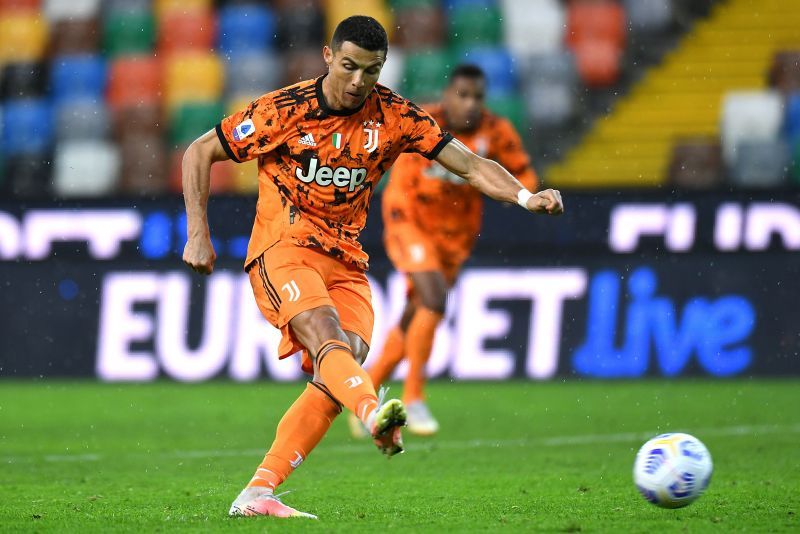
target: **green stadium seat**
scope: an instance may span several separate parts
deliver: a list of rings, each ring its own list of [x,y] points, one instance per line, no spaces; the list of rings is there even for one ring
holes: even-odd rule
[[[792,152],[792,158],[790,166],[790,170],[789,175],[791,184],[795,186],[800,186],[800,140],[794,144]]]
[[[103,28],[103,47],[105,54],[111,58],[120,55],[138,54],[151,52],[154,47],[156,37],[154,16],[148,11],[140,11],[129,13],[117,11],[109,13],[105,20]]]
[[[188,102],[179,106],[172,115],[169,132],[170,144],[175,145],[187,144],[214,127],[224,116],[224,108],[222,102],[216,101],[212,102]]]
[[[509,95],[509,96],[491,98],[487,102],[487,107],[494,113],[510,120],[521,137],[525,139],[527,135],[527,130],[528,126],[526,116],[526,108],[524,100],[521,97]]]
[[[451,56],[443,49],[434,49],[425,51],[407,54],[404,72],[404,83],[402,95],[416,102],[424,102],[438,99],[446,82],[446,77],[453,67]]]
[[[389,2],[391,9],[397,11],[406,9],[440,7],[440,0],[390,0]]]
[[[483,45],[493,45],[501,43],[503,35],[502,28],[502,14],[499,9],[495,7],[465,6],[465,7],[453,10],[449,15],[449,32],[451,45],[455,48],[460,49]]]

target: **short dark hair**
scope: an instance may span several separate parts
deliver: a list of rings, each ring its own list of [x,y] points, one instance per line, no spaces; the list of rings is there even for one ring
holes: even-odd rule
[[[359,47],[369,51],[382,51],[386,54],[388,51],[388,39],[386,31],[380,23],[372,17],[360,15],[355,15],[342,20],[337,26],[334,32],[331,42],[331,49],[337,51],[345,41],[351,42]]]
[[[448,81],[448,85],[451,85],[455,80],[455,79],[460,77],[464,78],[485,80],[486,76],[482,68],[474,64],[464,63],[456,66],[451,72]]]

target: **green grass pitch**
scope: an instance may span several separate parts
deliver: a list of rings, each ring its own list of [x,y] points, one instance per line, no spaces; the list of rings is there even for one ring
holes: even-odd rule
[[[800,438],[799,385],[798,381],[711,381],[432,383],[429,403],[442,422],[442,433],[434,439],[406,438],[408,452],[387,462],[370,443],[351,440],[342,417],[310,457],[281,488],[293,490],[285,499],[288,504],[319,515],[320,521],[226,517],[228,506],[260,461],[282,413],[301,389],[301,384],[235,383],[120,385],[62,381],[0,382],[0,530],[41,532],[270,530],[337,532],[472,532],[476,531],[629,532],[779,531],[800,529]],[[708,492],[695,504],[680,510],[663,510],[646,503],[633,488],[631,470],[636,450],[650,436],[663,431],[688,431],[703,440],[712,453],[716,469]]]

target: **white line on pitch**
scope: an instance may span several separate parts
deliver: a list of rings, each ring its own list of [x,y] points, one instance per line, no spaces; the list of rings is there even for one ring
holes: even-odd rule
[[[568,435],[527,439],[523,438],[507,440],[479,439],[451,441],[434,440],[413,442],[409,448],[409,452],[422,451],[431,452],[441,449],[461,449],[523,447],[552,447],[586,445],[605,443],[638,443],[665,431],[652,431],[600,434]],[[800,433],[800,423],[787,425],[742,425],[710,428],[684,429],[675,429],[675,431],[687,431],[702,439],[706,436],[732,437],[753,435],[787,433]],[[265,451],[261,449],[180,450],[155,452],[137,452],[132,454],[174,458],[202,458],[256,456],[263,455]],[[329,454],[354,454],[371,452],[368,441],[358,443],[335,445],[321,448],[321,452]],[[99,454],[66,454],[62,455],[44,455],[43,460],[49,462],[66,462],[99,461],[103,456]],[[36,461],[36,456],[5,456],[0,462],[5,463],[30,463]]]

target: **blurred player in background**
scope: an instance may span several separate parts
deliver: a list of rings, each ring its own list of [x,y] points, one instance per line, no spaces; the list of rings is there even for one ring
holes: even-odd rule
[[[327,75],[263,95],[243,110],[223,120],[216,128],[197,139],[185,152],[182,169],[188,235],[183,260],[198,273],[211,274],[216,257],[206,216],[211,164],[229,158],[239,162],[259,158],[259,198],[245,265],[261,313],[283,334],[278,353],[282,358],[302,350],[302,368],[314,377],[278,424],[275,440],[247,486],[233,502],[229,515],[268,515],[280,517],[314,517],[283,504],[273,492],[306,458],[345,406],[356,415],[384,454],[391,456],[403,450],[400,429],[406,422],[406,411],[401,401],[379,399],[369,375],[360,367],[368,351],[373,324],[370,289],[365,273],[369,260],[357,239],[366,221],[367,208],[376,184],[402,152],[415,152],[437,161],[495,200],[514,202],[535,213],[560,214],[563,210],[559,191],[548,190],[533,195],[497,163],[481,158],[439,128],[429,114],[385,87],[376,84],[387,55],[388,43],[385,29],[371,17],[355,16],[341,21],[323,55],[329,69]]]
[[[479,192],[466,181],[436,162],[414,154],[407,154],[400,157],[391,170],[390,181],[383,195],[384,242],[390,259],[397,270],[407,275],[407,303],[399,324],[390,330],[382,353],[367,370],[376,387],[384,382],[403,358],[407,358],[409,364],[403,395],[408,414],[408,430],[415,434],[432,436],[440,427],[425,403],[425,367],[431,353],[436,329],[444,314],[447,291],[452,286],[463,263],[468,257],[480,230],[483,200]],[[478,155],[499,162],[528,190],[536,190],[537,178],[519,136],[509,121],[491,113],[484,107],[486,80],[483,71],[477,66],[465,64],[455,68],[451,74],[440,103],[424,107],[438,123]],[[358,419],[351,417],[349,423],[354,436],[365,436],[366,432]]]

